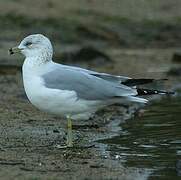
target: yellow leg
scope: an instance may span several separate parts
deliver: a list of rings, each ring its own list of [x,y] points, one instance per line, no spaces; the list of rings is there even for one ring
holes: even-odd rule
[[[72,132],[72,121],[70,117],[71,116],[67,116],[67,129],[68,127],[67,132],[67,147],[73,147],[73,143]]]

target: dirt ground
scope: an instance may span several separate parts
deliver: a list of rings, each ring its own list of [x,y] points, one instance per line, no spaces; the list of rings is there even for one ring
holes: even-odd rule
[[[173,2],[168,0],[160,3],[154,3],[150,1],[122,1],[114,0],[110,1],[106,0],[102,1],[89,0],[85,1],[59,1],[55,0],[51,1],[38,1],[36,6],[28,1],[16,0],[18,1],[7,1],[1,0],[0,6],[0,92],[0,179],[15,179],[20,180],[28,179],[32,180],[47,179],[108,179],[147,179],[151,171],[148,171],[140,169],[123,167],[120,159],[106,150],[106,145],[100,143],[98,140],[112,137],[119,134],[122,127],[118,126],[135,113],[135,106],[130,109],[116,106],[110,107],[97,113],[94,118],[87,121],[74,122],[73,131],[76,144],[75,148],[71,149],[65,149],[59,148],[65,143],[66,127],[66,120],[59,117],[55,117],[39,111],[30,104],[25,95],[22,82],[21,71],[21,66],[23,62],[23,56],[9,56],[7,50],[18,43],[25,35],[32,33],[43,33],[50,37],[55,48],[55,59],[60,59],[59,63],[61,63],[61,54],[66,53],[71,53],[85,47],[93,47],[104,54],[109,59],[101,58],[90,58],[90,61],[65,61],[64,63],[80,65],[80,66],[95,70],[134,77],[168,78],[167,73],[171,68],[180,66],[180,63],[173,63],[172,59],[174,52],[180,52],[181,35],[177,32],[181,30],[179,5],[181,5],[179,0]],[[154,87],[163,87],[171,90],[179,79],[169,75],[169,80],[161,84],[154,84]]]

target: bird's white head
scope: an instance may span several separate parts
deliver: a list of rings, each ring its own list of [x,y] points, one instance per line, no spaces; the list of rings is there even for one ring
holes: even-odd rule
[[[35,58],[35,57],[43,59],[42,58],[46,61],[52,59],[53,53],[53,48],[49,39],[43,35],[41,34],[32,34],[34,35],[30,35],[24,38],[17,47],[12,48],[9,50],[10,54],[18,53],[22,53],[26,58]]]

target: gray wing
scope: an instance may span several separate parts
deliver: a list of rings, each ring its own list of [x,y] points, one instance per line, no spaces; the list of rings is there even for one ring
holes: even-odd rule
[[[101,73],[85,69],[78,67],[72,66],[68,66],[64,65],[63,64],[64,68],[72,69],[78,71],[85,72],[91,75],[104,79],[104,80],[116,83],[119,85],[120,84],[125,85],[131,87],[135,87],[137,85],[141,85],[151,83],[155,81],[165,80],[167,79],[160,79],[156,80],[151,78],[152,79],[148,78],[138,78],[134,79],[129,77],[123,76],[119,76],[105,73]]]
[[[50,72],[47,73],[43,75],[42,76],[43,79],[47,88],[59,89],[64,90],[68,90],[75,91],[77,94],[78,98],[89,100],[100,100],[109,99],[120,96],[128,96],[135,95],[137,94],[136,90],[130,88],[124,85],[119,85],[116,83],[110,82],[95,76],[88,74],[88,73],[62,67],[63,66],[56,66],[56,68]]]
[[[61,65],[62,66],[67,69],[72,69],[78,71],[87,73],[91,75],[96,76],[103,79],[107,81],[114,82],[120,84],[122,82],[124,82],[129,79],[133,79],[132,78],[124,76],[121,76],[113,75],[105,73],[101,73],[94,71],[85,69],[78,67],[73,66]]]

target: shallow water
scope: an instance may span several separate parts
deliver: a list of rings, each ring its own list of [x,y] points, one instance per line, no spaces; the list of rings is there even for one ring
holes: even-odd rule
[[[107,150],[113,158],[121,159],[125,167],[133,167],[146,169],[150,169],[152,173],[149,179],[181,179],[181,114],[181,97],[174,97],[170,98],[164,98],[158,101],[153,102],[145,108],[145,111],[141,117],[139,116],[133,118],[121,125],[121,135],[108,140],[104,140],[103,143],[107,145]]]

